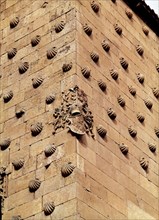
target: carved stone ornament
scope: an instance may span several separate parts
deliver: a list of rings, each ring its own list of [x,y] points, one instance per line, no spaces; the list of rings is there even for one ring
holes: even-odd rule
[[[144,122],[145,118],[141,113],[137,113],[137,118],[142,124]]]
[[[64,21],[61,21],[55,25],[55,32],[58,33],[62,31],[64,29],[65,23]]]
[[[151,143],[148,143],[148,146],[151,152],[155,153],[156,151],[156,145]]]
[[[133,15],[132,11],[131,11],[127,8],[126,7],[125,12],[126,14],[129,19],[132,19]]]
[[[13,91],[11,89],[10,91],[4,94],[3,99],[4,103],[8,103],[13,97]]]
[[[65,164],[61,167],[61,173],[63,177],[66,177],[70,175],[73,171],[75,167],[71,162],[69,162]]]
[[[33,88],[37,89],[35,88],[37,88],[42,84],[44,79],[43,78],[39,76],[39,77],[32,79],[32,82]]]
[[[113,120],[115,120],[116,116],[117,116],[115,112],[112,108],[108,108],[107,111],[108,116]]]
[[[86,23],[83,25],[83,29],[85,33],[89,36],[91,36],[92,32],[92,28]]]
[[[159,138],[159,128],[155,127],[154,130],[157,137]]]
[[[125,105],[125,100],[124,99],[120,94],[117,99],[118,102],[121,107],[124,107]]]
[[[0,167],[0,199],[1,205],[0,203],[1,207],[1,215],[3,215],[4,205],[4,200],[6,197],[6,189],[4,188],[6,188],[5,184],[6,186],[5,179],[7,178],[5,178],[7,174],[6,171],[6,167],[2,167],[4,166]]]
[[[108,42],[105,40],[103,40],[103,42],[101,44],[104,50],[107,52],[110,50],[110,46]]]
[[[61,128],[63,129],[68,128],[71,133],[77,136],[80,136],[85,134],[85,133],[89,134],[93,137],[94,137],[93,130],[93,117],[91,112],[88,107],[88,104],[87,97],[83,90],[79,89],[76,85],[75,87],[70,89],[66,92],[62,94],[62,100],[61,105],[60,107],[55,109],[53,116],[54,118],[53,125],[54,129],[53,134],[55,134],[57,130]]]
[[[128,67],[128,62],[124,59],[126,58],[121,57],[120,59],[120,63],[122,67],[126,70]]]
[[[116,0],[110,0],[114,3],[116,3]]]
[[[129,91],[132,96],[135,96],[136,94],[136,89],[132,86],[127,87],[129,88]]]
[[[8,59],[12,59],[16,54],[17,53],[17,49],[15,48],[13,48],[9,51],[8,51],[7,55],[8,53]]]
[[[127,155],[129,150],[128,146],[123,143],[118,145],[120,146],[119,147],[121,151],[124,155]]]
[[[22,168],[24,164],[24,159],[20,158],[22,159],[17,159],[12,162],[13,165],[15,170],[18,170]]]
[[[149,161],[147,160],[143,157],[141,157],[139,161],[140,164],[143,169],[146,170],[148,169]]]
[[[140,56],[142,56],[144,52],[144,51],[141,45],[137,45],[136,48],[136,50]]]
[[[29,67],[29,63],[27,62],[23,62],[25,63],[20,64],[19,68],[19,72],[20,74],[24,74],[28,69]]]
[[[103,139],[106,135],[107,133],[107,132],[105,128],[101,125],[100,125],[96,128],[98,133]]]
[[[148,28],[145,26],[143,26],[142,29],[145,35],[148,36],[149,32]]]
[[[71,70],[72,66],[72,62],[68,63],[63,64],[62,68],[63,72],[69,72],[67,71]]]
[[[114,24],[114,28],[115,30],[118,34],[119,35],[123,34],[122,33],[122,29],[118,24]]]
[[[113,69],[111,69],[110,72],[111,75],[114,80],[117,80],[119,75],[117,71]]]
[[[159,73],[159,64],[156,64],[156,69]]]
[[[85,68],[81,68],[81,71],[84,77],[88,79],[90,77],[91,71],[88,67],[83,67]]]
[[[15,113],[17,118],[19,118],[23,116],[24,113],[25,115],[25,109],[22,107],[17,106],[16,108],[16,112]]]
[[[43,127],[42,123],[38,122],[32,125],[31,126],[31,130],[32,136],[38,136],[36,135],[40,134],[41,130],[42,132]]]
[[[145,99],[144,102],[147,108],[150,109],[152,108],[153,104],[149,99]]]
[[[155,86],[153,89],[152,87],[152,91],[154,95],[158,100],[159,98],[159,88],[158,90]]]
[[[54,144],[49,144],[51,145],[48,145],[44,151],[46,157],[48,157],[55,153],[56,149],[56,148]]]
[[[15,28],[18,24],[19,23],[19,19],[20,18],[17,17],[13,18],[10,22],[10,27],[11,29]]]
[[[130,135],[132,135],[130,136],[134,138],[135,136],[136,138],[137,132],[134,128],[131,127],[133,126],[129,126],[128,129]]]
[[[142,84],[144,83],[144,75],[140,73],[137,73],[137,77],[138,81]]]
[[[29,186],[28,184],[29,190],[30,192],[34,192],[39,189],[40,185],[41,185],[41,181],[38,179],[33,180],[29,181]]]
[[[106,83],[101,80],[99,80],[98,83],[99,88],[104,92],[105,90],[106,92],[107,85],[106,87]]]
[[[54,202],[48,202],[44,204],[43,210],[45,215],[48,216],[49,215],[54,211],[55,207]]]
[[[96,1],[92,1],[91,3],[91,7],[95,13],[98,13],[99,9],[99,3],[98,5]]]
[[[96,63],[98,62],[99,58],[99,56],[96,52],[92,51],[90,54],[91,59]]]
[[[1,140],[0,143],[1,150],[4,150],[8,148],[11,142],[10,138],[6,138],[8,139]]]
[[[56,56],[57,52],[57,51],[56,47],[53,47],[47,51],[47,58],[50,59],[54,58]]]
[[[18,216],[12,216],[11,220],[23,220],[20,215],[16,215]]]
[[[55,98],[55,94],[53,93],[49,95],[48,95],[45,100],[46,102],[46,104],[50,104],[54,102]]]
[[[41,36],[40,35],[36,35],[35,37],[31,39],[31,43],[32,47],[34,47],[38,45],[41,39]]]

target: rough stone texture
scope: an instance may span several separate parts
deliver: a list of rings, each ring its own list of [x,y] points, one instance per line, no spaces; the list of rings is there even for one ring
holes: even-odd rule
[[[159,77],[156,67],[158,61],[158,48],[159,40],[150,29],[148,37],[143,32],[142,27],[145,25],[141,19],[134,14],[130,20],[125,13],[126,5],[122,0],[117,0],[115,4],[110,0],[96,0],[100,10],[96,13],[92,9],[90,0],[21,0],[1,0],[1,52],[0,62],[1,66],[0,91],[0,141],[10,138],[11,142],[8,148],[0,151],[0,167],[6,167],[6,175],[1,178],[2,197],[4,198],[4,206],[2,219],[6,220],[19,215],[26,220],[50,219],[50,216],[44,216],[43,205],[48,202],[54,202],[56,208],[51,215],[53,219],[73,220],[100,219],[159,219],[159,189],[158,138],[153,130],[159,123],[159,103],[152,91],[154,87],[159,88]],[[77,86],[87,95],[88,106],[93,116],[93,131],[94,137],[88,134],[75,136],[68,132],[67,128],[60,128],[53,135],[53,113],[62,103],[61,93],[67,93],[70,88]],[[61,174],[61,167],[70,161],[75,167],[70,176],[64,178]],[[37,178],[42,182],[39,188],[35,193],[29,193],[28,182]],[[36,136],[31,135],[31,125],[39,122],[43,124],[43,130]],[[33,88],[31,80],[40,76],[43,78],[43,82],[38,88]],[[56,150],[51,156],[46,157],[44,151],[51,144],[55,144]],[[18,171],[13,168],[12,161],[24,159],[24,164]],[[29,68],[23,74],[19,74],[19,65],[25,62],[29,62]],[[149,162],[147,171],[141,168],[139,161],[142,156]],[[56,47],[58,53],[51,59],[47,59],[47,53],[52,47]],[[103,138],[98,134],[96,128],[100,125],[107,130],[106,136]],[[3,95],[12,90],[14,95],[9,102],[4,103]],[[113,108],[117,116],[115,120],[111,120],[107,113],[108,108]],[[127,155],[122,154],[119,147],[123,142],[130,149]],[[92,29],[92,33],[89,37],[82,28],[86,22]],[[89,68],[91,73],[89,78],[85,78],[81,72],[81,68]],[[136,138],[131,137],[127,130],[130,125],[137,131]],[[16,107],[25,109],[25,113],[20,118],[16,117]],[[17,52],[12,59],[8,59],[7,52],[16,47]],[[55,100],[50,104],[45,103],[46,97],[51,94],[55,94]],[[110,74],[111,69],[117,70],[119,77],[115,82]],[[102,47],[103,40],[108,41],[110,48],[109,52],[105,52]],[[20,18],[16,27],[10,29],[10,22],[16,17]],[[30,41],[38,35],[42,38],[33,48]],[[90,57],[93,50],[99,55],[99,60],[95,63]],[[130,64],[126,70],[120,64],[121,56]],[[106,83],[106,91],[102,91],[98,85],[99,79]],[[72,63],[72,67],[68,72],[63,72],[62,65]],[[144,52],[142,57],[136,51],[137,44],[142,45]],[[57,33],[55,28],[62,20],[65,24],[62,30]],[[153,103],[151,110],[146,107],[143,100],[148,99]],[[118,35],[113,27],[117,23],[122,29],[122,34]],[[144,84],[139,83],[137,78],[138,72],[144,75]],[[136,116],[139,111],[145,118],[144,123],[139,122]],[[149,142],[156,145],[156,153],[151,152],[148,146]],[[125,100],[125,106],[121,107],[118,102],[119,94]],[[132,96],[129,92],[129,86],[136,88],[136,96]]]

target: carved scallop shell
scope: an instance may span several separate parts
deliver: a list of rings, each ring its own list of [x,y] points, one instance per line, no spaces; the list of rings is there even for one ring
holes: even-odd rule
[[[159,88],[158,90],[155,86],[153,89],[152,87],[152,91],[154,95],[158,100],[159,97]]]
[[[12,28],[12,29],[16,27],[17,26],[19,22],[19,18],[17,17],[13,18],[10,22],[10,28]]]
[[[8,148],[11,142],[10,138],[9,138],[2,140],[0,143],[1,150],[4,150]]]
[[[114,80],[117,80],[118,79],[118,75],[119,75],[117,71],[113,69],[111,69],[110,72],[111,75]]]
[[[144,52],[144,51],[141,45],[137,45],[136,48],[136,50],[140,56],[142,56]]]
[[[128,128],[129,133],[133,138],[136,137],[137,133],[137,131],[133,128],[131,126],[129,127]]]
[[[95,13],[98,13],[99,9],[99,5],[94,1],[91,2],[91,7]]]
[[[118,102],[121,107],[124,107],[125,105],[125,101],[121,96],[120,94],[117,99]]]
[[[45,100],[46,102],[46,104],[51,104],[55,99],[55,94],[51,94],[47,96]]]
[[[12,59],[16,54],[17,53],[17,49],[16,48],[12,48],[9,52],[8,50],[7,56],[8,54],[8,59]]]
[[[145,26],[143,26],[142,29],[145,35],[148,36],[149,32],[148,28]]]
[[[156,69],[159,73],[159,64],[156,64]]]
[[[20,215],[16,215],[18,216],[12,216],[11,220],[23,220]]]
[[[31,180],[29,183],[28,188],[29,186],[29,191],[31,192],[35,192],[40,186],[41,185],[41,181],[38,179],[34,179],[36,180]]]
[[[42,132],[43,127],[42,123],[38,122],[35,124],[31,125],[31,130],[32,136],[38,136],[36,135],[40,134],[41,130]]]
[[[108,116],[113,120],[115,120],[116,116],[117,116],[115,112],[112,108],[108,108],[107,111]]]
[[[101,125],[100,125],[96,128],[98,133],[103,139],[106,135],[107,133],[107,132],[105,128]]]
[[[130,9],[125,9],[125,12],[128,18],[131,19],[132,19],[133,15],[132,11],[128,10]]]
[[[141,157],[139,161],[140,164],[143,169],[146,170],[148,169],[149,161],[147,160],[143,157]]]
[[[92,32],[92,28],[89,26],[88,25],[86,22],[83,26],[83,29],[85,33],[89,36],[91,36]]]
[[[124,155],[127,155],[129,150],[128,146],[123,143],[119,145],[119,147],[121,151]]]
[[[14,167],[15,170],[18,170],[22,168],[24,164],[24,159],[20,159],[18,160],[14,160],[12,163]]]
[[[17,118],[18,118],[22,117],[25,112],[25,109],[21,107],[16,107],[16,113],[15,113]]]
[[[145,98],[144,102],[147,108],[150,109],[152,108],[153,104],[150,100],[146,99]]]
[[[98,83],[98,85],[102,91],[105,91],[106,89],[106,83],[101,80],[99,80]]]
[[[55,32],[58,33],[62,31],[64,29],[65,23],[64,21],[61,21],[55,25]]]
[[[3,99],[4,103],[6,103],[10,101],[13,97],[13,91],[11,89],[10,91],[4,94]]]
[[[116,0],[110,0],[114,3],[116,3]]]
[[[136,89],[132,86],[127,87],[129,88],[129,91],[131,95],[135,96],[136,94]]]
[[[142,84],[144,83],[144,75],[140,73],[137,73],[137,77],[138,81]]]
[[[63,72],[69,72],[67,71],[71,70],[72,66],[72,62],[71,62],[67,64],[63,64],[62,68]]]
[[[115,30],[118,34],[119,35],[123,34],[122,33],[122,28],[117,24],[115,24],[114,27]]]
[[[56,47],[53,47],[47,51],[47,58],[50,59],[54,58],[56,56],[57,52],[57,51]]]
[[[103,40],[103,42],[101,44],[104,50],[107,52],[110,50],[110,46],[108,42],[105,40]]]
[[[32,79],[32,82],[33,88],[38,88],[42,83],[44,79],[42,77],[39,77]]]
[[[29,67],[29,63],[27,62],[22,63],[19,67],[19,73],[21,74],[25,73],[28,69]]]
[[[39,43],[41,39],[40,35],[36,35],[35,37],[31,39],[31,43],[32,47],[34,47],[39,44]]]
[[[154,130],[156,135],[159,139],[159,128],[155,127],[155,128]]]
[[[81,71],[83,75],[85,78],[89,78],[90,76],[91,70],[87,67],[83,67],[85,68],[81,68]]]
[[[139,113],[137,114],[137,118],[142,124],[144,122],[145,118],[141,113]]]
[[[99,59],[99,55],[95,52],[91,52],[90,56],[92,60],[96,63],[97,63]]]
[[[52,145],[47,146],[45,150],[44,151],[46,157],[48,157],[52,155],[56,150],[56,148],[54,144],[50,144]]]
[[[126,70],[128,67],[128,63],[122,56],[120,59],[120,63],[122,67]]]
[[[156,145],[151,143],[148,143],[148,146],[151,152],[155,153],[156,149]]]
[[[54,211],[55,207],[54,202],[48,202],[44,204],[43,210],[45,215],[48,216],[49,215]]]
[[[63,177],[66,177],[70,175],[73,171],[75,167],[74,164],[73,166],[71,162],[67,162],[69,163],[63,165],[61,168],[61,173]]]

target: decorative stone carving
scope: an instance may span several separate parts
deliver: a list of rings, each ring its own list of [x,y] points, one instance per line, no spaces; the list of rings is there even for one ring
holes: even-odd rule
[[[13,97],[13,91],[11,89],[10,91],[4,94],[3,99],[4,103],[8,103]]]
[[[98,85],[99,87],[103,92],[106,91],[107,86],[106,86],[105,82],[102,82],[104,81],[100,79],[98,82]]]
[[[110,50],[110,46],[108,42],[105,40],[103,40],[103,42],[101,44],[104,50],[107,52]]]
[[[17,106],[16,108],[16,112],[15,113],[17,118],[18,118],[22,117],[25,112],[25,109],[22,107]]]
[[[29,67],[29,63],[27,62],[22,63],[19,67],[19,72],[20,74],[24,74],[28,69]]]
[[[137,133],[137,131],[133,128],[131,127],[133,126],[129,126],[128,129],[129,133],[133,138],[136,137]]]
[[[99,56],[96,52],[92,51],[90,55],[91,59],[96,63],[98,62],[99,58]]]
[[[18,216],[12,216],[11,220],[23,220],[20,215],[16,215]]]
[[[91,112],[88,107],[88,104],[87,97],[83,90],[79,89],[76,85],[75,87],[70,89],[66,92],[62,94],[62,100],[60,108],[56,108],[53,115],[54,119],[53,125],[54,129],[53,134],[55,134],[57,129],[62,128],[68,128],[71,133],[77,136],[80,136],[85,134],[85,133],[89,134],[93,137],[94,137],[93,130],[93,117]]]
[[[117,80],[118,79],[118,75],[119,75],[117,71],[113,69],[111,69],[110,72],[111,75],[114,80]]]
[[[154,130],[157,137],[159,138],[159,128],[155,127]]]
[[[152,91],[154,95],[158,100],[159,97],[159,88],[158,90],[155,86],[153,89],[152,87]]]
[[[159,73],[159,64],[156,64],[156,69]]]
[[[116,116],[117,116],[115,112],[112,108],[108,108],[107,111],[108,116],[113,120],[115,120]]]
[[[98,13],[99,9],[99,3],[98,5],[96,1],[92,1],[91,3],[91,7],[95,13]]]
[[[136,94],[136,89],[132,86],[127,87],[129,88],[129,91],[132,96],[135,96]]]
[[[98,133],[103,139],[106,135],[107,133],[107,132],[105,128],[101,125],[100,125],[96,128]]]
[[[153,104],[149,99],[145,99],[144,102],[147,108],[150,109],[152,108]]]
[[[91,36],[92,32],[92,28],[86,23],[83,25],[83,29],[85,33],[89,36]]]
[[[123,34],[122,33],[122,29],[118,24],[114,24],[114,28],[115,30],[118,34],[119,35]]]
[[[41,39],[41,36],[40,35],[36,35],[35,37],[31,39],[31,43],[32,47],[34,47],[38,45]]]
[[[50,59],[54,58],[56,56],[57,52],[57,51],[56,47],[53,47],[47,51],[47,58]]]
[[[54,102],[55,98],[55,94],[51,94],[47,96],[45,100],[46,102],[46,104],[52,104],[50,103]]]
[[[54,144],[50,144],[49,147],[48,145],[44,151],[46,157],[48,157],[55,153],[56,149],[56,148]]]
[[[144,83],[144,75],[140,73],[137,73],[137,77],[138,81],[142,84]]]
[[[45,215],[48,216],[49,215],[54,211],[55,207],[54,202],[48,202],[44,204],[43,210]]]
[[[1,140],[0,143],[1,150],[4,150],[8,148],[11,142],[10,138],[6,138],[8,139]]]
[[[12,59],[16,54],[17,53],[17,49],[15,48],[13,48],[9,51],[8,51],[7,55],[8,53],[8,59]]]
[[[73,166],[71,162],[67,162],[69,163],[63,165],[61,168],[61,173],[63,177],[66,177],[70,175],[73,171],[75,167],[74,164]]]
[[[110,0],[114,3],[116,3],[116,0]]]
[[[61,21],[55,25],[55,32],[58,33],[62,31],[64,29],[65,23],[64,21]]]
[[[126,7],[125,12],[126,14],[129,19],[132,19],[133,15],[132,11],[131,11],[127,8]]]
[[[137,113],[137,118],[142,124],[144,122],[145,118],[141,113]]]
[[[67,71],[71,70],[72,66],[72,62],[65,64],[63,64],[62,68],[63,72],[69,72]]]
[[[3,215],[4,204],[4,200],[6,196],[5,183],[5,176],[7,175],[6,171],[6,167],[2,167],[4,166],[0,167],[0,201],[1,205],[0,203],[1,209],[1,215]]]
[[[28,188],[29,186],[29,191],[32,192],[36,192],[34,191],[38,190],[39,186],[40,188],[41,182],[39,179],[34,179],[36,180],[31,180],[29,183]]]
[[[33,88],[37,89],[35,88],[37,88],[42,84],[44,79],[43,78],[39,76],[39,77],[32,79],[32,82]]]
[[[18,170],[22,168],[24,164],[24,159],[20,158],[22,159],[17,159],[12,162],[13,165],[15,170]]]
[[[148,143],[148,146],[151,152],[155,153],[156,151],[156,145],[151,143]]]
[[[124,59],[126,58],[121,57],[120,59],[120,63],[122,67],[126,70],[128,67],[128,62]]]
[[[42,4],[41,8],[46,8],[48,4],[48,2],[46,1]]]
[[[41,122],[38,122],[32,125],[31,126],[31,130],[32,136],[38,136],[36,135],[40,134],[41,130],[42,132],[43,126]]]
[[[91,71],[88,67],[83,67],[85,68],[81,68],[81,71],[84,77],[88,79],[90,77]]]
[[[144,52],[144,51],[141,45],[137,45],[136,48],[136,50],[140,56],[142,56]]]
[[[143,157],[141,157],[139,161],[140,164],[143,169],[146,170],[148,169],[149,161],[147,160]]]
[[[125,101],[121,95],[119,95],[117,99],[118,102],[121,107],[124,107],[125,105]]]
[[[15,28],[18,24],[19,23],[19,19],[20,18],[17,17],[13,18],[10,22],[10,27],[11,29]]]
[[[129,150],[128,146],[123,143],[118,145],[120,146],[119,147],[121,151],[124,155],[127,155]]]
[[[148,28],[145,26],[143,26],[142,29],[145,35],[148,36],[149,32]]]

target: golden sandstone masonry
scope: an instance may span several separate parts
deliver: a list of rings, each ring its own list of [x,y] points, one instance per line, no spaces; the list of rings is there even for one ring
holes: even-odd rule
[[[151,220],[159,219],[159,158],[158,154],[159,122],[159,31],[157,30],[158,18],[148,6],[139,0],[115,0],[1,0],[1,59],[0,118],[0,214],[2,220],[37,220],[41,219],[80,220],[93,219],[122,220],[126,219]]]

